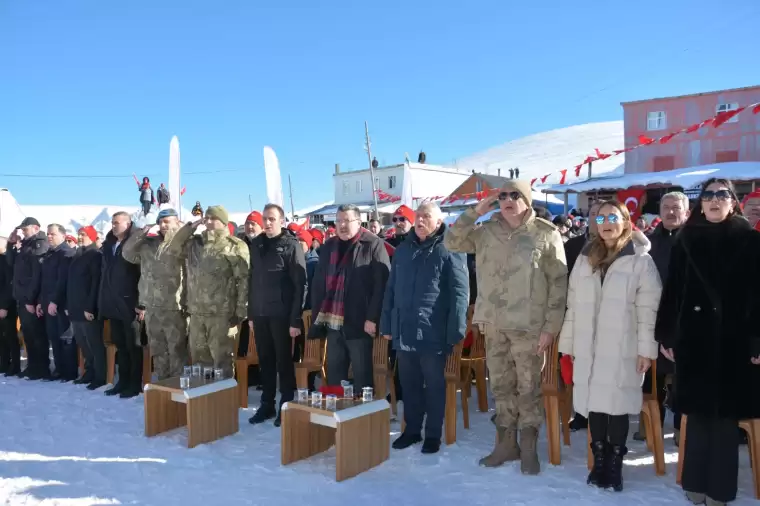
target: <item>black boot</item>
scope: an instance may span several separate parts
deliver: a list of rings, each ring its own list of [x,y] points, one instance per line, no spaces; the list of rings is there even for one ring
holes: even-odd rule
[[[627,452],[627,447],[618,445],[611,445],[608,452],[605,466],[608,484],[606,485],[617,492],[623,491],[623,479],[622,475],[623,459]]]
[[[111,388],[106,390],[105,393],[106,396],[113,396],[121,394],[122,392],[126,390],[126,386],[125,382],[121,381],[117,381],[116,385],[115,385]]]
[[[406,449],[407,448],[422,441],[422,438],[420,434],[414,434],[403,432],[392,444],[392,448],[398,450]]]
[[[595,441],[590,444],[593,457],[593,466],[587,478],[587,484],[603,488],[607,486],[607,479],[605,465],[606,457],[608,450],[606,441]]]
[[[254,425],[262,423],[277,416],[277,412],[274,406],[269,404],[262,404],[257,410],[251,418],[249,418],[249,423]]]

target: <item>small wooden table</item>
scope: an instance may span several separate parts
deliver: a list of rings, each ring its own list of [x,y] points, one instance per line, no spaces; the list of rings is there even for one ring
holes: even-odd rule
[[[186,425],[188,429],[188,448],[192,448],[200,444],[211,442],[226,436],[237,433],[239,429],[237,383],[233,378],[219,381],[207,381],[200,377],[192,377],[189,389],[180,389],[180,378],[176,377],[153,383],[147,384],[144,389],[145,435],[149,437]]]
[[[336,449],[336,481],[343,481],[379,465],[389,458],[390,434],[390,406],[384,399],[367,402],[338,399],[337,410],[326,410],[324,400],[320,408],[309,403],[288,402],[282,406],[281,450],[281,464],[285,465],[307,458],[327,450],[335,443]]]

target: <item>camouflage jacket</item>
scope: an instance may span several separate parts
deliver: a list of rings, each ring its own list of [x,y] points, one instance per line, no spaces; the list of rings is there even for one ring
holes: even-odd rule
[[[177,231],[169,231],[165,239],[160,236],[149,237],[145,230],[131,235],[124,245],[122,251],[122,257],[129,263],[140,265],[141,273],[138,289],[139,293],[139,306],[147,308],[158,308],[174,310],[186,310],[186,279],[185,264],[179,254],[164,254],[162,251]]]
[[[478,290],[473,323],[493,325],[497,330],[544,331],[557,336],[562,326],[564,316],[567,292],[567,269],[563,243],[557,228],[548,221],[536,217],[531,209],[522,225],[515,229],[511,229],[500,213],[496,213],[479,227],[474,226],[478,216],[474,209],[468,209],[459,217],[446,234],[444,244],[449,250],[462,253],[475,254]]]
[[[190,314],[195,315],[235,316],[242,319],[247,315],[249,264],[249,254],[248,247],[244,242],[229,234],[228,228],[218,231],[206,230],[195,236],[192,224],[188,224],[179,229],[159,256],[166,255],[178,255],[186,261],[187,277],[187,309]]]

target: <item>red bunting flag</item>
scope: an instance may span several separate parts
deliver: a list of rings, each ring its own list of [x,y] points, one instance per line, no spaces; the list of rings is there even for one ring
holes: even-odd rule
[[[541,183],[544,184],[549,176],[551,175],[549,174],[546,175],[541,178]]]
[[[716,129],[743,111],[746,107],[742,107],[734,110],[725,111],[718,114],[713,120],[712,126]]]
[[[753,114],[759,114],[760,112],[760,104],[757,104],[752,110]]]
[[[567,171],[567,169],[564,169],[560,171],[561,176],[559,184],[564,185],[566,181]]]
[[[580,177],[580,173],[583,166],[582,164],[575,166],[575,175],[576,177]]]
[[[655,142],[655,140],[646,136],[642,135],[638,135],[638,140],[641,145],[649,145]]]
[[[533,186],[535,182],[536,182],[538,178],[533,178],[530,183],[531,186]]]
[[[680,132],[675,132],[677,133],[672,133],[662,137],[659,140],[660,144],[665,144],[668,142]]]
[[[598,148],[595,148],[596,153],[597,157],[599,160],[603,160],[608,158],[612,155],[605,153],[601,153]]]

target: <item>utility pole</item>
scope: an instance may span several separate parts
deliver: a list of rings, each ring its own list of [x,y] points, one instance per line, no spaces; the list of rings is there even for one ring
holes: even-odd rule
[[[367,151],[368,157],[369,166],[371,178],[371,185],[374,203],[374,219],[379,220],[378,201],[377,194],[375,186],[375,173],[372,164],[371,143],[369,134],[368,129],[368,124],[365,120],[365,150]]]
[[[295,221],[295,213],[292,188],[292,183],[290,173],[288,176],[289,185],[289,189],[291,208],[291,221]]]

